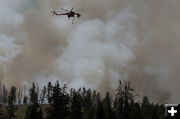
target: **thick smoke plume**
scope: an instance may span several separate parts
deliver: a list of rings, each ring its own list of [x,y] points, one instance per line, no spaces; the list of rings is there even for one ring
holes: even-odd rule
[[[117,89],[118,80],[131,80],[134,87],[141,95],[147,95],[152,99],[161,103],[170,102],[176,103],[180,98],[178,94],[179,86],[179,74],[180,64],[179,60],[180,56],[179,38],[180,24],[180,11],[179,7],[180,3],[178,0],[168,1],[170,0],[158,0],[154,1],[150,0],[90,0],[35,0],[30,1],[26,0],[18,0],[16,3],[11,0],[0,0],[0,7],[0,81],[8,86],[29,84],[35,81],[42,85],[49,81],[54,81],[58,80],[62,83],[67,83],[70,87],[77,88],[85,86],[103,92]],[[71,9],[72,7],[85,10],[80,12],[83,16],[79,19],[76,19],[74,24],[72,25],[68,18],[61,16],[52,16],[49,9],[54,9],[67,8]]]

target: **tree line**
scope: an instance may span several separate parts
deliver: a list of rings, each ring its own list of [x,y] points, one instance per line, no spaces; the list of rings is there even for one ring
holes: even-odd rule
[[[129,81],[119,81],[119,85],[116,91],[115,96],[112,96],[110,92],[106,93],[105,97],[101,97],[101,94],[93,90],[84,88],[80,88],[77,90],[73,89],[67,90],[67,85],[60,86],[58,80],[54,85],[50,82],[42,88],[41,92],[38,87],[35,83],[33,83],[27,94],[23,96],[22,100],[16,97],[20,97],[22,91],[16,92],[16,87],[12,86],[9,91],[3,86],[5,90],[3,90],[0,96],[1,101],[0,108],[0,119],[17,119],[16,114],[16,105],[19,104],[23,105],[27,105],[25,112],[25,119],[164,119],[164,105],[155,104],[150,102],[147,96],[143,97],[141,102],[137,102],[135,98],[134,91]],[[42,111],[43,105],[47,105],[45,111],[46,115],[43,115]]]

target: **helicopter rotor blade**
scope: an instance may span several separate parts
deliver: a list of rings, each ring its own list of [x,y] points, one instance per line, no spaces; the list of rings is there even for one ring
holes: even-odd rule
[[[57,10],[60,12],[67,12],[67,10]]]
[[[61,9],[62,10],[70,12],[69,11],[69,10],[62,8]]]
[[[70,12],[67,10],[58,10],[58,12]]]
[[[62,13],[66,13],[70,11],[64,11],[58,10],[60,11],[56,11]]]
[[[78,10],[73,10],[76,11],[83,11],[85,9],[80,9]]]

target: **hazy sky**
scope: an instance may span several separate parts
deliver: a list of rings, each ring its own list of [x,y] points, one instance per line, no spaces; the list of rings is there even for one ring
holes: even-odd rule
[[[41,85],[45,84],[49,81],[54,81],[58,80],[62,83],[67,83],[69,87],[78,88],[84,86],[103,92],[117,88],[118,80],[131,80],[133,85],[138,93],[142,95],[148,95],[153,101],[157,101],[163,103],[168,102],[175,103],[180,100],[179,87],[180,81],[179,79],[180,69],[180,1],[178,0],[75,0],[19,0],[15,2],[12,0],[0,0],[0,80],[7,85],[22,85],[31,83],[35,81]],[[50,11],[52,9],[60,10],[62,8],[70,9],[73,7],[76,9],[84,9],[80,12],[82,16],[80,19],[75,19],[73,26],[66,16],[53,16]]]

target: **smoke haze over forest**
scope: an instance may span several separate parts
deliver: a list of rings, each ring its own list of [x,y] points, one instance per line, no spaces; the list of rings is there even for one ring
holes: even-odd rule
[[[0,0],[0,81],[7,85],[20,85],[29,84],[35,81],[40,84],[47,84],[48,81],[54,81],[59,80],[62,84],[67,83],[69,87],[78,88],[84,86],[103,92],[110,90],[114,90],[117,88],[118,80],[131,80],[136,91],[142,95],[148,95],[152,100],[163,103],[168,102],[178,103],[180,99],[179,90],[180,52],[180,33],[180,0],[75,0],[19,0],[14,2],[13,0]],[[73,26],[66,16],[53,16],[50,11],[52,9],[60,10],[60,8],[65,8],[70,9],[73,7],[76,9],[84,9],[81,13],[80,19],[75,19]]]

